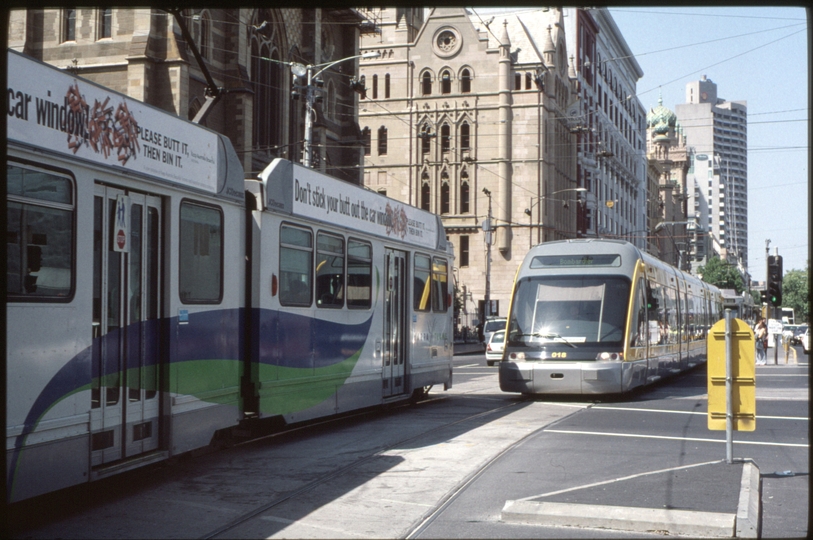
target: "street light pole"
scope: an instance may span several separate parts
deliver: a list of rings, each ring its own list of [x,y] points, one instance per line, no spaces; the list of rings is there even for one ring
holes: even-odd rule
[[[281,64],[290,66],[292,72],[297,78],[306,77],[306,110],[305,123],[304,154],[302,163],[306,167],[311,168],[313,160],[313,145],[312,141],[313,137],[313,105],[316,99],[316,95],[317,91],[314,87],[314,81],[318,81],[318,76],[328,69],[337,64],[345,61],[358,58],[369,59],[380,57],[380,52],[375,51],[347,57],[330,62],[314,65],[310,64],[306,65],[296,62],[285,62],[265,57],[260,57],[261,59],[270,61]],[[318,68],[322,68],[315,73],[314,70]]]
[[[531,201],[530,207],[525,209],[525,214],[531,218],[531,222],[529,225],[529,248],[533,246],[532,239],[532,232],[530,228],[532,225],[532,211],[534,206],[539,206],[539,210],[540,214],[538,222],[539,226],[540,234],[539,242],[542,243],[541,233],[543,222],[541,208],[541,202],[549,197],[560,193],[573,191],[578,192],[583,192],[588,191],[583,187],[576,188],[570,188],[559,190],[549,194],[537,198],[537,201]]]
[[[491,262],[492,225],[492,200],[491,193],[487,188],[483,188],[483,192],[488,198],[488,215],[485,228],[487,249],[486,264],[486,276],[484,302],[484,321],[491,314],[490,303],[490,284]]]

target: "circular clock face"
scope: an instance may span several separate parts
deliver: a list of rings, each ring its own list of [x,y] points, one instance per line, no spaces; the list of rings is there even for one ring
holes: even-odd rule
[[[705,100],[706,99],[708,98],[708,94],[706,92],[702,92],[701,94],[701,98]]]
[[[436,34],[433,44],[434,51],[438,56],[445,57],[449,57],[455,54],[460,50],[462,43],[462,39],[460,35],[455,29],[448,27],[440,29]]]

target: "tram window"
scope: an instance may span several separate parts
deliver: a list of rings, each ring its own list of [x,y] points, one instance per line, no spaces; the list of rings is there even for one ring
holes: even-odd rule
[[[347,295],[347,304],[349,308],[367,308],[371,307],[372,289],[372,246],[368,243],[357,241],[350,239],[348,243]]]
[[[648,338],[647,333],[648,329],[646,315],[646,306],[647,308],[644,280],[641,279],[638,286],[635,291],[635,295],[632,314],[633,316],[630,327],[630,346],[635,347],[642,347],[646,346]]]
[[[434,312],[446,312],[448,308],[448,265],[446,259],[434,258],[432,272],[432,303]]]
[[[667,343],[673,344],[678,342],[678,334],[679,330],[678,321],[678,307],[677,290],[671,287],[665,287],[666,311],[666,329]]]
[[[431,288],[431,283],[430,278],[431,272],[430,257],[424,255],[416,254],[414,258],[413,287],[413,309],[417,311],[428,311],[431,306],[431,296],[430,292]]]
[[[322,233],[317,233],[316,274],[316,298],[318,307],[341,308],[344,303],[344,238]]]
[[[311,231],[284,225],[280,228],[280,284],[279,297],[281,305],[298,306],[310,306],[312,302],[311,298],[312,286],[313,236]]]
[[[180,209],[180,225],[179,290],[181,301],[186,304],[205,303],[219,303],[222,297],[223,269],[223,218],[219,209],[182,201]]]
[[[9,164],[7,171],[7,296],[15,301],[45,300],[69,301],[74,291],[74,247],[73,236],[75,217],[72,180],[66,177]]]

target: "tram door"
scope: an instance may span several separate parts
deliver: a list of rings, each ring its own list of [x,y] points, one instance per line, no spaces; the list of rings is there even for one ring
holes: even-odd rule
[[[159,198],[106,186],[96,185],[94,201],[93,325],[93,380],[91,392],[92,466],[102,465],[153,450],[158,447],[159,425],[158,375],[160,304],[161,207]]]
[[[408,326],[407,315],[407,256],[405,252],[386,249],[386,286],[384,320],[384,343],[382,359],[383,365],[383,397],[404,393],[407,345],[407,330]]]

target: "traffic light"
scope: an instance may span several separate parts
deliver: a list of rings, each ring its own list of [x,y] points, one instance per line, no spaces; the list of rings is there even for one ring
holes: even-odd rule
[[[767,298],[769,305],[776,307],[782,305],[782,282],[783,278],[782,263],[782,257],[778,255],[768,257],[768,261],[767,284],[766,288],[767,292]]]

